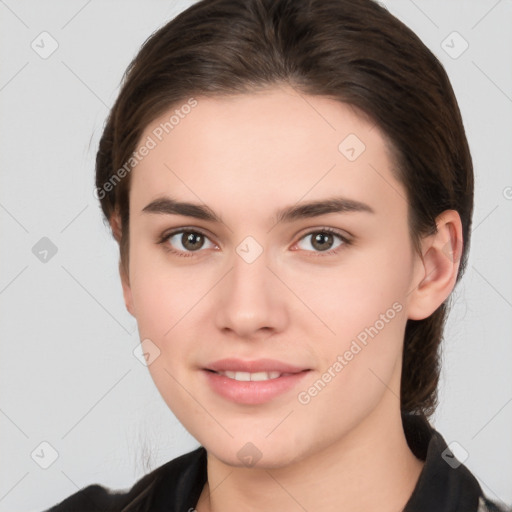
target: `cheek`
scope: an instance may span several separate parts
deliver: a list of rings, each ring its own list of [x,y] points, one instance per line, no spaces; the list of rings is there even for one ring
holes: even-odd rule
[[[206,420],[201,418],[204,412],[195,407],[195,403],[184,390],[183,385],[188,389],[187,380],[190,368],[187,364],[190,348],[190,323],[193,319],[194,307],[200,297],[205,294],[206,285],[203,279],[193,276],[189,271],[173,267],[165,262],[165,257],[143,247],[137,247],[134,243],[130,258],[130,283],[140,339],[150,347],[153,355],[148,369],[156,387],[167,404],[180,421],[189,427]]]
[[[397,366],[400,362],[406,321],[406,299],[411,286],[412,258],[406,247],[395,251],[389,247],[352,261],[336,270],[315,276],[315,292],[306,295],[308,287],[304,281],[299,291],[311,307],[329,328],[319,338],[317,351],[322,355],[322,375],[317,387],[321,389],[327,404],[332,399],[336,403],[343,403],[357,408],[377,398],[397,373]],[[325,394],[322,386],[326,383],[330,391]]]
[[[297,399],[301,413],[306,417],[323,417],[323,430],[335,436],[341,431],[347,432],[371,412],[384,398],[399,403],[401,357],[406,317],[404,304],[406,285],[399,286],[388,276],[382,277],[374,274],[372,279],[368,275],[358,280],[346,278],[346,287],[332,291],[325,300],[324,318],[335,333],[318,337],[316,353],[322,355],[318,370],[300,389]]]
[[[399,319],[397,313],[406,309],[407,294],[411,291],[413,271],[413,261],[408,247],[395,248],[390,244],[383,247],[375,246],[374,250],[347,251],[347,257],[342,259],[339,265],[328,268],[301,267],[292,269],[282,269],[285,281],[293,284],[294,293],[304,301],[318,318],[316,324],[322,329],[321,333],[326,340],[331,339],[339,349],[361,333],[364,342],[364,330],[376,325],[380,333],[396,338],[405,322],[403,315]],[[318,319],[322,319],[323,329]],[[313,314],[308,317],[314,319]]]
[[[131,291],[138,325],[141,337],[146,337],[157,340],[162,340],[172,335],[174,330],[178,330],[181,319],[187,317],[194,307],[208,291],[211,286],[211,279],[195,266],[182,266],[175,262],[171,264],[167,255],[163,249],[157,251],[153,248],[138,247],[133,244],[133,249],[130,255],[130,277]]]

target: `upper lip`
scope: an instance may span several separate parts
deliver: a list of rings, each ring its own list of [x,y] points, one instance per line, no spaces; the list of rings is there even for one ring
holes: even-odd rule
[[[227,358],[219,360],[207,365],[204,369],[219,372],[229,371],[242,372],[246,372],[251,373],[277,371],[281,373],[298,373],[309,369],[288,364],[277,360],[269,359],[247,360],[242,360],[234,358]]]

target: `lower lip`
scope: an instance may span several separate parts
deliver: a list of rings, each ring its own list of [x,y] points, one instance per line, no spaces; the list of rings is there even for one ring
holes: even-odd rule
[[[293,374],[284,375],[275,379],[263,381],[238,381],[208,370],[204,370],[208,383],[215,392],[225,398],[236,403],[256,405],[265,403],[295,387],[303,378],[308,372],[308,370]]]

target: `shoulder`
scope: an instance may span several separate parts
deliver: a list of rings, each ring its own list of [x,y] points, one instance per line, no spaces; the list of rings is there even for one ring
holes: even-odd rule
[[[70,496],[63,501],[47,510],[46,512],[64,512],[68,511],[81,512],[86,512],[106,511],[126,493],[116,495],[106,488],[96,484],[87,486],[76,493]]]
[[[424,466],[414,491],[406,506],[405,511],[435,510],[439,512],[512,512],[512,510],[489,499],[484,493],[477,479],[465,465],[458,460],[439,432],[432,427],[424,416],[408,415],[403,415],[403,425],[409,447],[418,458],[424,461]]]
[[[497,504],[486,497],[482,496],[479,501],[479,504],[477,512],[512,512],[512,507],[508,508],[506,506]]]
[[[206,450],[201,447],[193,451],[176,458],[157,468],[137,481],[129,490],[116,492],[98,484],[90,485],[71,495],[45,512],[104,512],[156,510],[163,509],[163,506],[192,502],[198,497],[206,479]]]

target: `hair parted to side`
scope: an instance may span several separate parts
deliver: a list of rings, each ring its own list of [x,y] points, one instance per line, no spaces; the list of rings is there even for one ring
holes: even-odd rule
[[[111,222],[114,212],[119,216],[122,234],[118,237],[122,267],[128,269],[130,173],[107,192],[103,186],[128,162],[148,124],[171,108],[193,97],[238,94],[280,84],[292,85],[299,93],[329,97],[352,106],[378,126],[385,137],[393,157],[393,171],[408,193],[410,233],[416,248],[421,237],[436,232],[436,216],[448,209],[456,209],[462,220],[464,245],[458,276],[459,281],[466,266],[473,206],[473,166],[460,111],[448,77],[441,63],[413,32],[374,0],[202,0],[180,14],[150,37],[127,69],[120,93],[109,115],[100,143],[96,161],[96,184],[105,218]],[[423,320],[408,320],[405,333],[401,389],[401,411],[431,416],[435,408],[440,370],[440,347],[448,306],[444,302],[431,316]]]

